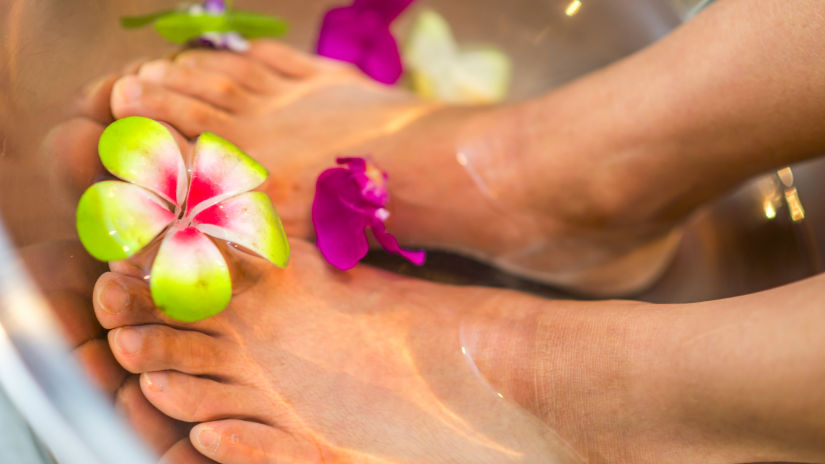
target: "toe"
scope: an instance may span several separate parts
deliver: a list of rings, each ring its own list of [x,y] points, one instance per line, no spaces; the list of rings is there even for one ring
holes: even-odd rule
[[[269,401],[259,390],[241,385],[221,382],[206,378],[193,376],[173,371],[159,371],[141,374],[141,389],[148,400],[158,409],[169,416],[185,422],[201,422],[227,417],[242,417],[263,421]]]
[[[111,74],[97,79],[89,84],[83,89],[80,97],[76,104],[76,111],[81,115],[101,124],[105,125],[113,122],[114,118],[111,111],[110,104],[110,98],[113,86],[120,76],[115,74]]]
[[[136,76],[129,75],[119,79],[115,84],[112,92],[111,101],[112,112],[118,118],[123,118],[129,116],[143,116],[169,123],[191,139],[207,130],[225,136],[225,128],[232,119],[229,114],[201,100],[168,89],[159,84],[143,80]]]
[[[247,55],[263,63],[273,70],[289,77],[297,79],[301,79],[309,77],[315,73],[319,68],[319,60],[315,57],[304,53],[286,44],[276,41],[263,39],[253,41]]]
[[[233,346],[225,341],[200,332],[180,330],[163,325],[148,325],[124,327],[112,330],[109,334],[109,342],[116,359],[127,370],[134,373],[139,373],[166,370],[173,370],[196,375],[219,375],[223,377],[231,376],[237,363]]]
[[[147,324],[161,324],[189,330],[197,330],[210,333],[217,327],[214,318],[192,323],[186,323],[178,321],[167,316],[155,306],[151,296],[149,285],[142,279],[114,272],[109,272],[102,275],[94,285],[93,302],[95,314],[100,325],[106,329]]]
[[[54,127],[45,138],[43,145],[43,152],[52,170],[51,175],[61,186],[65,186],[75,201],[79,198],[82,192],[105,172],[98,155],[98,141],[104,129],[103,125],[93,120],[86,118],[73,118]]]
[[[87,374],[93,382],[106,393],[113,394],[122,383],[126,376],[126,372],[120,367],[113,357],[108,345],[105,340],[100,339],[96,339],[84,343],[74,350],[74,354]]]
[[[191,429],[190,438],[194,447],[204,455],[222,464],[298,464],[336,461],[328,456],[322,456],[318,445],[294,436],[286,432],[264,424],[234,419],[230,419],[199,424]]]
[[[208,464],[214,462],[197,451],[193,446],[190,440],[186,438],[178,441],[163,455],[160,461],[160,464]]]
[[[140,389],[138,376],[130,376],[117,392],[115,403],[117,409],[124,415],[141,439],[153,450],[159,454],[163,454],[180,440],[188,435],[188,425],[172,419],[164,415],[147,401]]]
[[[265,94],[281,91],[288,83],[287,79],[283,76],[273,72],[265,65],[251,58],[234,53],[220,51],[192,50],[179,54],[174,61],[183,66],[198,68],[224,74],[235,82],[254,93]]]
[[[253,101],[250,93],[225,74],[202,68],[175,64],[166,60],[156,60],[143,65],[138,73],[139,77],[147,81],[159,84],[170,90],[202,100],[216,107],[232,112],[242,112],[252,106]]]

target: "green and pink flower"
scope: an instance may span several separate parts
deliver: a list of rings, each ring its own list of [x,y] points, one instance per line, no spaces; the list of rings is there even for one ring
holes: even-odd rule
[[[236,244],[261,256],[280,267],[286,266],[289,255],[289,246],[280,220],[267,194],[250,191],[262,184],[269,174],[262,166],[231,143],[209,132],[201,134],[195,145],[193,158],[188,169],[173,135],[160,123],[144,117],[128,117],[112,123],[102,134],[99,143],[99,154],[104,167],[120,180],[107,180],[94,184],[81,197],[77,210],[77,229],[81,241],[92,256],[103,261],[115,261],[130,258],[156,239],[160,239],[160,246],[149,274],[151,294],[156,305],[169,316],[182,321],[195,321],[217,314],[228,305],[233,293],[229,269],[222,253],[208,236]]]

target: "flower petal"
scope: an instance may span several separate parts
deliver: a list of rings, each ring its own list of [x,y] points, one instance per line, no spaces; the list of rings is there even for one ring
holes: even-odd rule
[[[377,15],[363,14],[359,11],[351,7],[342,7],[329,10],[323,18],[317,46],[317,53],[321,56],[355,64],[360,62],[365,53],[366,43],[375,31],[387,27]]]
[[[460,52],[447,22],[440,14],[430,10],[425,10],[418,16],[404,45],[404,63],[409,71],[413,90],[422,96],[452,103],[486,104],[500,101],[506,98],[512,67],[508,56],[495,48],[489,47]]]
[[[149,189],[171,203],[177,205],[182,204],[186,193],[186,169],[178,145],[169,130],[161,124],[151,119],[142,117],[127,117],[114,122],[105,129],[99,140],[99,155],[104,166],[117,177]]]
[[[377,220],[371,225],[371,229],[375,238],[384,249],[388,251],[402,256],[417,266],[423,265],[426,259],[426,252],[423,250],[405,250],[401,248],[394,236],[386,231],[384,223]]]
[[[390,85],[396,83],[400,78],[403,72],[403,68],[397,44],[389,28],[385,28],[376,32],[373,38],[368,52],[359,64],[360,69],[375,80],[382,83]]]
[[[352,7],[360,9],[368,9],[377,12],[387,24],[391,22],[407,8],[414,0],[354,0]]]
[[[198,230],[214,237],[232,242],[247,248],[262,256],[279,267],[284,267],[287,263],[289,256],[289,245],[281,222],[268,196],[261,192],[251,192],[235,196],[201,211],[194,219],[195,226]]]
[[[318,40],[317,51],[319,55],[354,64],[371,77],[380,82],[390,84],[394,83],[399,79],[402,72],[402,66],[396,42],[389,29],[389,23],[374,11],[357,9],[352,7],[331,9],[324,18]]]
[[[92,256],[103,261],[114,261],[128,258],[145,246],[175,219],[175,215],[165,206],[162,200],[143,188],[120,181],[105,181],[94,184],[84,193],[79,202],[76,215],[76,225],[80,240]]]
[[[236,194],[248,191],[262,184],[268,176],[266,169],[234,145],[219,136],[205,131],[198,139],[195,149],[186,213],[187,217],[192,217],[204,209]]]
[[[321,252],[329,263],[338,268],[344,270],[354,267],[368,252],[369,246],[366,236],[365,231],[373,217],[371,213],[354,209],[341,197],[354,188],[358,188],[350,176],[349,171],[343,168],[334,168],[324,171],[319,177],[316,184],[316,191],[312,208],[312,218],[317,238],[317,244]]]
[[[172,229],[164,239],[151,269],[150,282],[151,293],[155,303],[165,314],[180,321],[191,322],[207,318],[220,312],[227,306],[231,298],[231,279],[227,264],[217,247],[204,235],[192,226],[184,229]]]

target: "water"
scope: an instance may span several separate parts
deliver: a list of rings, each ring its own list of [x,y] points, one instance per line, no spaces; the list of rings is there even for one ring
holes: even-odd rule
[[[73,210],[76,199],[68,195],[51,158],[55,144],[64,148],[79,141],[49,139],[53,128],[64,121],[76,105],[75,94],[100,76],[120,71],[134,60],[173,53],[175,48],[163,42],[150,30],[122,31],[116,18],[169,6],[170,1],[33,0],[7,0],[0,5],[0,212],[13,244],[18,247],[74,237]],[[533,97],[629,54],[667,33],[695,6],[695,2],[585,0],[572,16],[569,1],[511,0],[503,8],[500,0],[420,1],[420,6],[433,6],[451,22],[460,41],[493,43],[502,47],[515,61],[512,101]],[[814,232],[825,230],[825,225],[809,221],[801,228],[785,214],[763,215],[764,189],[752,182],[692,219],[675,264],[658,284],[641,296],[652,301],[687,301],[733,295],[784,283],[811,274],[813,248],[824,241]],[[54,330],[45,325],[14,325],[12,321],[39,320],[47,313],[25,306],[5,292],[0,309],[0,321],[10,343],[3,346],[3,355],[16,360],[19,374],[3,377],[4,389],[15,392],[12,399],[63,462],[108,462],[128,447],[137,463],[143,452],[122,429],[104,400],[91,388],[68,358]],[[554,456],[557,462],[582,462],[555,432],[529,413],[480,368],[477,362],[480,332],[465,324],[445,346],[444,356],[457,361],[466,371],[465,395],[458,395],[437,382],[430,385],[445,411],[460,415],[467,423],[461,425],[454,417],[445,419],[484,448],[499,453],[497,462],[521,458],[522,462],[548,462],[540,456]],[[414,270],[387,255],[372,256],[372,263],[433,280],[502,286],[558,297],[559,291],[501,273],[467,259],[431,253],[429,266]],[[336,1],[259,1],[237,2],[245,8],[278,14],[292,21],[292,31],[286,41],[302,49],[312,50],[320,14]],[[809,199],[825,197],[819,184],[823,162],[795,167],[797,189],[811,218],[825,218],[823,206]],[[494,201],[495,193],[474,168],[473,153],[460,151],[456,158],[487,198]],[[496,415],[511,417],[523,433],[514,438],[504,426],[474,431],[472,422],[484,423]],[[15,296],[26,290],[16,269],[5,266],[1,284],[17,286]],[[423,380],[437,379],[435,364],[421,366]],[[1,256],[11,261],[10,249],[0,242]],[[410,23],[406,18],[396,25],[402,35]],[[483,407],[463,399],[485,397]],[[37,298],[36,293],[26,293],[26,299]]]

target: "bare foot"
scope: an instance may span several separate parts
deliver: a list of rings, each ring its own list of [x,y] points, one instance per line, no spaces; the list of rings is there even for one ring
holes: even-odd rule
[[[391,195],[389,229],[405,244],[458,251],[493,263],[515,273],[586,292],[607,295],[631,292],[645,286],[663,270],[679,237],[669,233],[675,222],[621,224],[621,211],[608,210],[603,203],[614,201],[615,191],[607,193],[587,183],[589,166],[576,153],[554,148],[540,156],[558,156],[555,164],[542,177],[520,149],[532,123],[523,108],[516,106],[497,108],[446,107],[418,99],[403,91],[374,83],[347,65],[302,54],[278,42],[256,41],[247,55],[201,50],[184,51],[173,60],[157,60],[144,64],[137,73],[115,82],[110,104],[115,117],[141,115],[167,122],[190,138],[210,130],[236,143],[270,169],[271,179],[265,188],[272,197],[290,235],[309,238],[313,235],[309,214],[317,175],[342,155],[369,156],[389,174]]]
[[[107,329],[115,357],[128,371],[141,374],[141,387],[148,400],[167,415],[186,422],[203,422],[192,430],[191,441],[202,454],[221,463],[328,462],[418,462],[493,463],[516,462],[556,463],[581,462],[575,452],[536,416],[498,394],[463,351],[459,327],[464,316],[473,312],[483,295],[454,294],[450,288],[400,277],[364,266],[343,274],[326,265],[312,245],[294,240],[291,264],[286,270],[268,269],[254,286],[234,297],[228,309],[213,318],[189,325],[170,320],[152,308],[146,283],[139,278],[115,273],[105,274],[97,285],[96,302],[107,302],[110,285],[124,285],[132,296],[130,302],[117,307],[96,304],[96,314]],[[114,268],[127,270],[121,262]]]

